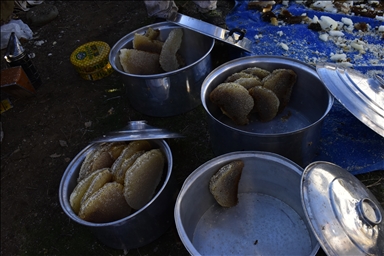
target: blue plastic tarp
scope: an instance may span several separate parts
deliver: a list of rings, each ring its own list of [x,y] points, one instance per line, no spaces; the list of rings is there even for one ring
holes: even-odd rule
[[[324,41],[319,38],[320,32],[308,29],[308,24],[282,24],[275,26],[262,20],[260,11],[247,9],[248,1],[236,1],[235,8],[226,16],[226,23],[229,29],[241,28],[246,30],[245,36],[254,42],[252,46],[252,53],[242,52],[243,56],[252,55],[273,55],[289,57],[314,65],[318,62],[332,62],[330,58],[332,54],[341,53],[342,49],[332,41]],[[314,161],[328,161],[338,165],[355,175],[384,169],[384,138],[369,128],[335,100],[334,104],[329,114],[324,120],[320,144],[319,153]],[[364,73],[373,69],[384,73],[384,41],[379,33],[367,33],[366,35],[362,34],[358,38],[366,43],[379,50],[381,55],[368,51],[364,54],[354,51],[344,52],[348,57],[352,67]],[[294,15],[306,14],[309,18],[327,16],[339,22],[343,17],[347,17],[355,23],[364,22],[375,28],[384,25],[382,21],[375,19],[356,16],[349,16],[345,14],[329,13],[316,11],[291,1],[288,6],[275,5],[272,11],[277,13],[284,8]],[[357,38],[358,33],[356,31],[349,33],[344,33],[343,39],[349,41]],[[280,45],[282,42],[288,46],[288,50],[283,49]]]

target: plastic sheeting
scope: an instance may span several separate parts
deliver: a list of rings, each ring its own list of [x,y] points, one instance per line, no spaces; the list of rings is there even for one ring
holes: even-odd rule
[[[252,46],[252,53],[242,52],[243,55],[273,55],[290,57],[314,65],[319,62],[335,62],[331,60],[332,54],[345,53],[349,59],[349,64],[364,73],[374,70],[384,73],[384,42],[379,33],[360,33],[356,31],[349,33],[344,31],[344,35],[340,39],[348,42],[357,38],[364,41],[368,46],[378,51],[374,52],[367,51],[364,55],[357,51],[344,52],[341,47],[331,40],[323,41],[318,37],[322,32],[318,32],[308,29],[308,24],[282,24],[275,26],[261,19],[261,12],[254,10],[247,10],[248,1],[236,1],[236,5],[226,18],[228,29],[240,28],[246,30],[246,37],[255,42]],[[361,122],[339,103],[335,101],[333,108],[324,120],[319,152],[314,161],[320,160],[335,163],[355,175],[384,169],[384,139]],[[277,13],[284,8],[294,15],[306,14],[309,18],[313,19],[315,15],[320,19],[321,16],[328,16],[337,22],[346,17],[350,19],[355,23],[360,22],[365,22],[374,28],[384,25],[382,21],[368,18],[316,11],[291,1],[288,6],[277,5],[271,10]],[[281,42],[287,46],[289,50],[282,48]]]
[[[349,31],[347,24],[340,30],[344,35],[339,37],[335,36],[331,37],[326,41],[321,40],[319,36],[326,33],[323,31],[319,32],[308,29],[308,24],[284,24],[280,22],[278,26],[274,26],[269,22],[262,21],[261,12],[254,10],[247,10],[248,0],[237,1],[234,8],[226,18],[226,23],[229,29],[239,28],[246,30],[246,37],[255,42],[252,46],[252,51],[254,55],[280,55],[293,58],[310,63],[315,63],[321,61],[331,61],[331,54],[345,53],[347,57],[353,66],[381,66],[384,70],[384,45],[382,37],[382,33],[373,33],[380,25],[384,25],[382,20],[342,14],[316,11],[294,2],[290,1],[288,6],[282,5],[275,5],[271,11],[278,15],[283,9],[287,10],[293,15],[298,16],[305,15],[311,19],[316,16],[319,20],[322,16],[326,16],[342,24],[342,18],[347,18],[351,20],[353,24],[363,22],[369,24],[371,31],[366,33],[357,30]],[[346,51],[346,46],[357,40],[363,41],[368,50],[363,54],[354,49]],[[282,44],[287,46],[288,50],[283,49]]]
[[[8,44],[9,38],[12,32],[15,32],[16,35],[18,39],[19,39],[23,38],[28,40],[32,39],[33,35],[32,31],[27,24],[26,24],[21,20],[10,20],[9,23],[5,24],[1,26],[1,49],[2,49],[6,48]]]

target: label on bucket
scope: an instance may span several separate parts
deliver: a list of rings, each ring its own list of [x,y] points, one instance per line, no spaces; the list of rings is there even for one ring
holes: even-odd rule
[[[86,73],[79,73],[81,77],[85,79],[85,80],[89,80],[93,81],[101,79],[108,76],[109,75],[113,72],[113,69],[109,62],[103,68],[99,69],[94,72]]]

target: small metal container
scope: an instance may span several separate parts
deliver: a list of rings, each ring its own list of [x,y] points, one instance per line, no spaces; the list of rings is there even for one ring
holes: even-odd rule
[[[64,173],[60,184],[59,193],[59,199],[63,210],[68,216],[72,220],[89,228],[99,241],[108,246],[114,248],[127,250],[143,246],[155,240],[168,230],[173,223],[173,218],[172,213],[177,194],[177,188],[176,183],[172,175],[173,160],[171,151],[168,145],[163,139],[170,138],[179,137],[179,134],[170,133],[163,130],[154,128],[148,125],[143,121],[130,122],[126,130],[114,132],[103,137],[95,141],[82,150],[70,163]],[[164,154],[166,158],[166,167],[160,188],[157,193],[143,208],[124,218],[116,221],[105,223],[92,223],[81,219],[74,213],[69,202],[70,195],[77,184],[77,178],[82,163],[88,153],[100,143],[107,142],[141,140],[141,139],[150,141],[154,148],[159,148]]]
[[[184,245],[191,255],[316,255],[321,245],[326,255],[384,255],[384,211],[375,197],[357,178],[339,166],[326,162],[313,162],[304,169],[288,159],[274,153],[255,151],[242,151],[221,155],[203,164],[190,174],[183,184],[175,205],[174,215],[177,231]],[[210,179],[220,168],[235,160],[242,160],[244,165],[238,188],[238,205],[228,208],[220,207],[209,190]]]
[[[21,43],[13,31],[10,36],[4,58],[6,62],[9,67],[14,67],[21,66],[26,74],[32,85],[36,90],[42,83],[42,81],[39,73],[25,49],[22,47]]]
[[[149,28],[160,29],[159,41],[165,41],[172,30],[181,26],[168,22],[162,22],[143,27],[131,32],[119,40],[112,48],[109,56],[109,60],[113,68],[121,75],[123,82],[126,87],[128,98],[131,104],[137,111],[150,116],[162,117],[178,115],[191,110],[201,104],[200,96],[201,86],[202,82],[212,69],[211,62],[211,52],[214,46],[215,40],[209,37],[183,27],[183,36],[181,46],[179,52],[185,61],[186,65],[178,70],[164,73],[149,75],[137,75],[124,72],[120,63],[119,55],[120,49],[124,48],[133,49],[132,43],[135,33],[144,34]]]
[[[302,166],[308,165],[314,158],[317,153],[323,120],[330,110],[333,104],[333,98],[318,76],[315,69],[304,63],[293,59],[276,56],[250,56],[236,59],[223,64],[211,72],[203,82],[201,96],[202,103],[208,115],[208,121],[212,147],[216,155],[237,151],[254,150],[272,152],[288,158]],[[236,124],[221,112],[219,107],[211,102],[209,96],[213,89],[223,82],[227,77],[249,67],[259,67],[271,71],[281,68],[292,69],[297,75],[297,81],[294,86],[289,104],[284,111],[268,122],[262,122],[252,119],[248,125],[241,126]]]

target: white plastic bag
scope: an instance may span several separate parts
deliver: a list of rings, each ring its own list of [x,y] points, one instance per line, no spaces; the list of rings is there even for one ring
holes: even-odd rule
[[[149,1],[144,1],[146,6],[148,16],[155,16],[161,18],[165,18],[165,19],[173,13],[178,11],[178,7],[177,6],[173,0],[151,0]],[[194,0],[194,3],[199,6],[201,11],[205,11],[215,10],[217,7],[217,0],[208,0],[202,1]]]
[[[144,1],[146,6],[147,12],[147,13],[149,17],[154,16],[167,19],[166,18],[173,12],[177,12],[178,8],[174,2],[175,1],[169,0],[163,0],[155,1],[152,0],[148,1]]]
[[[21,20],[10,20],[10,22],[1,26],[1,49],[2,49],[6,48],[8,43],[9,39],[11,33],[14,32],[18,39],[23,38],[28,40],[32,39],[33,35],[32,31],[27,24],[26,24]]]
[[[217,9],[217,0],[210,0],[200,1],[194,0],[195,4],[196,4],[201,8],[207,10],[213,10]]]

